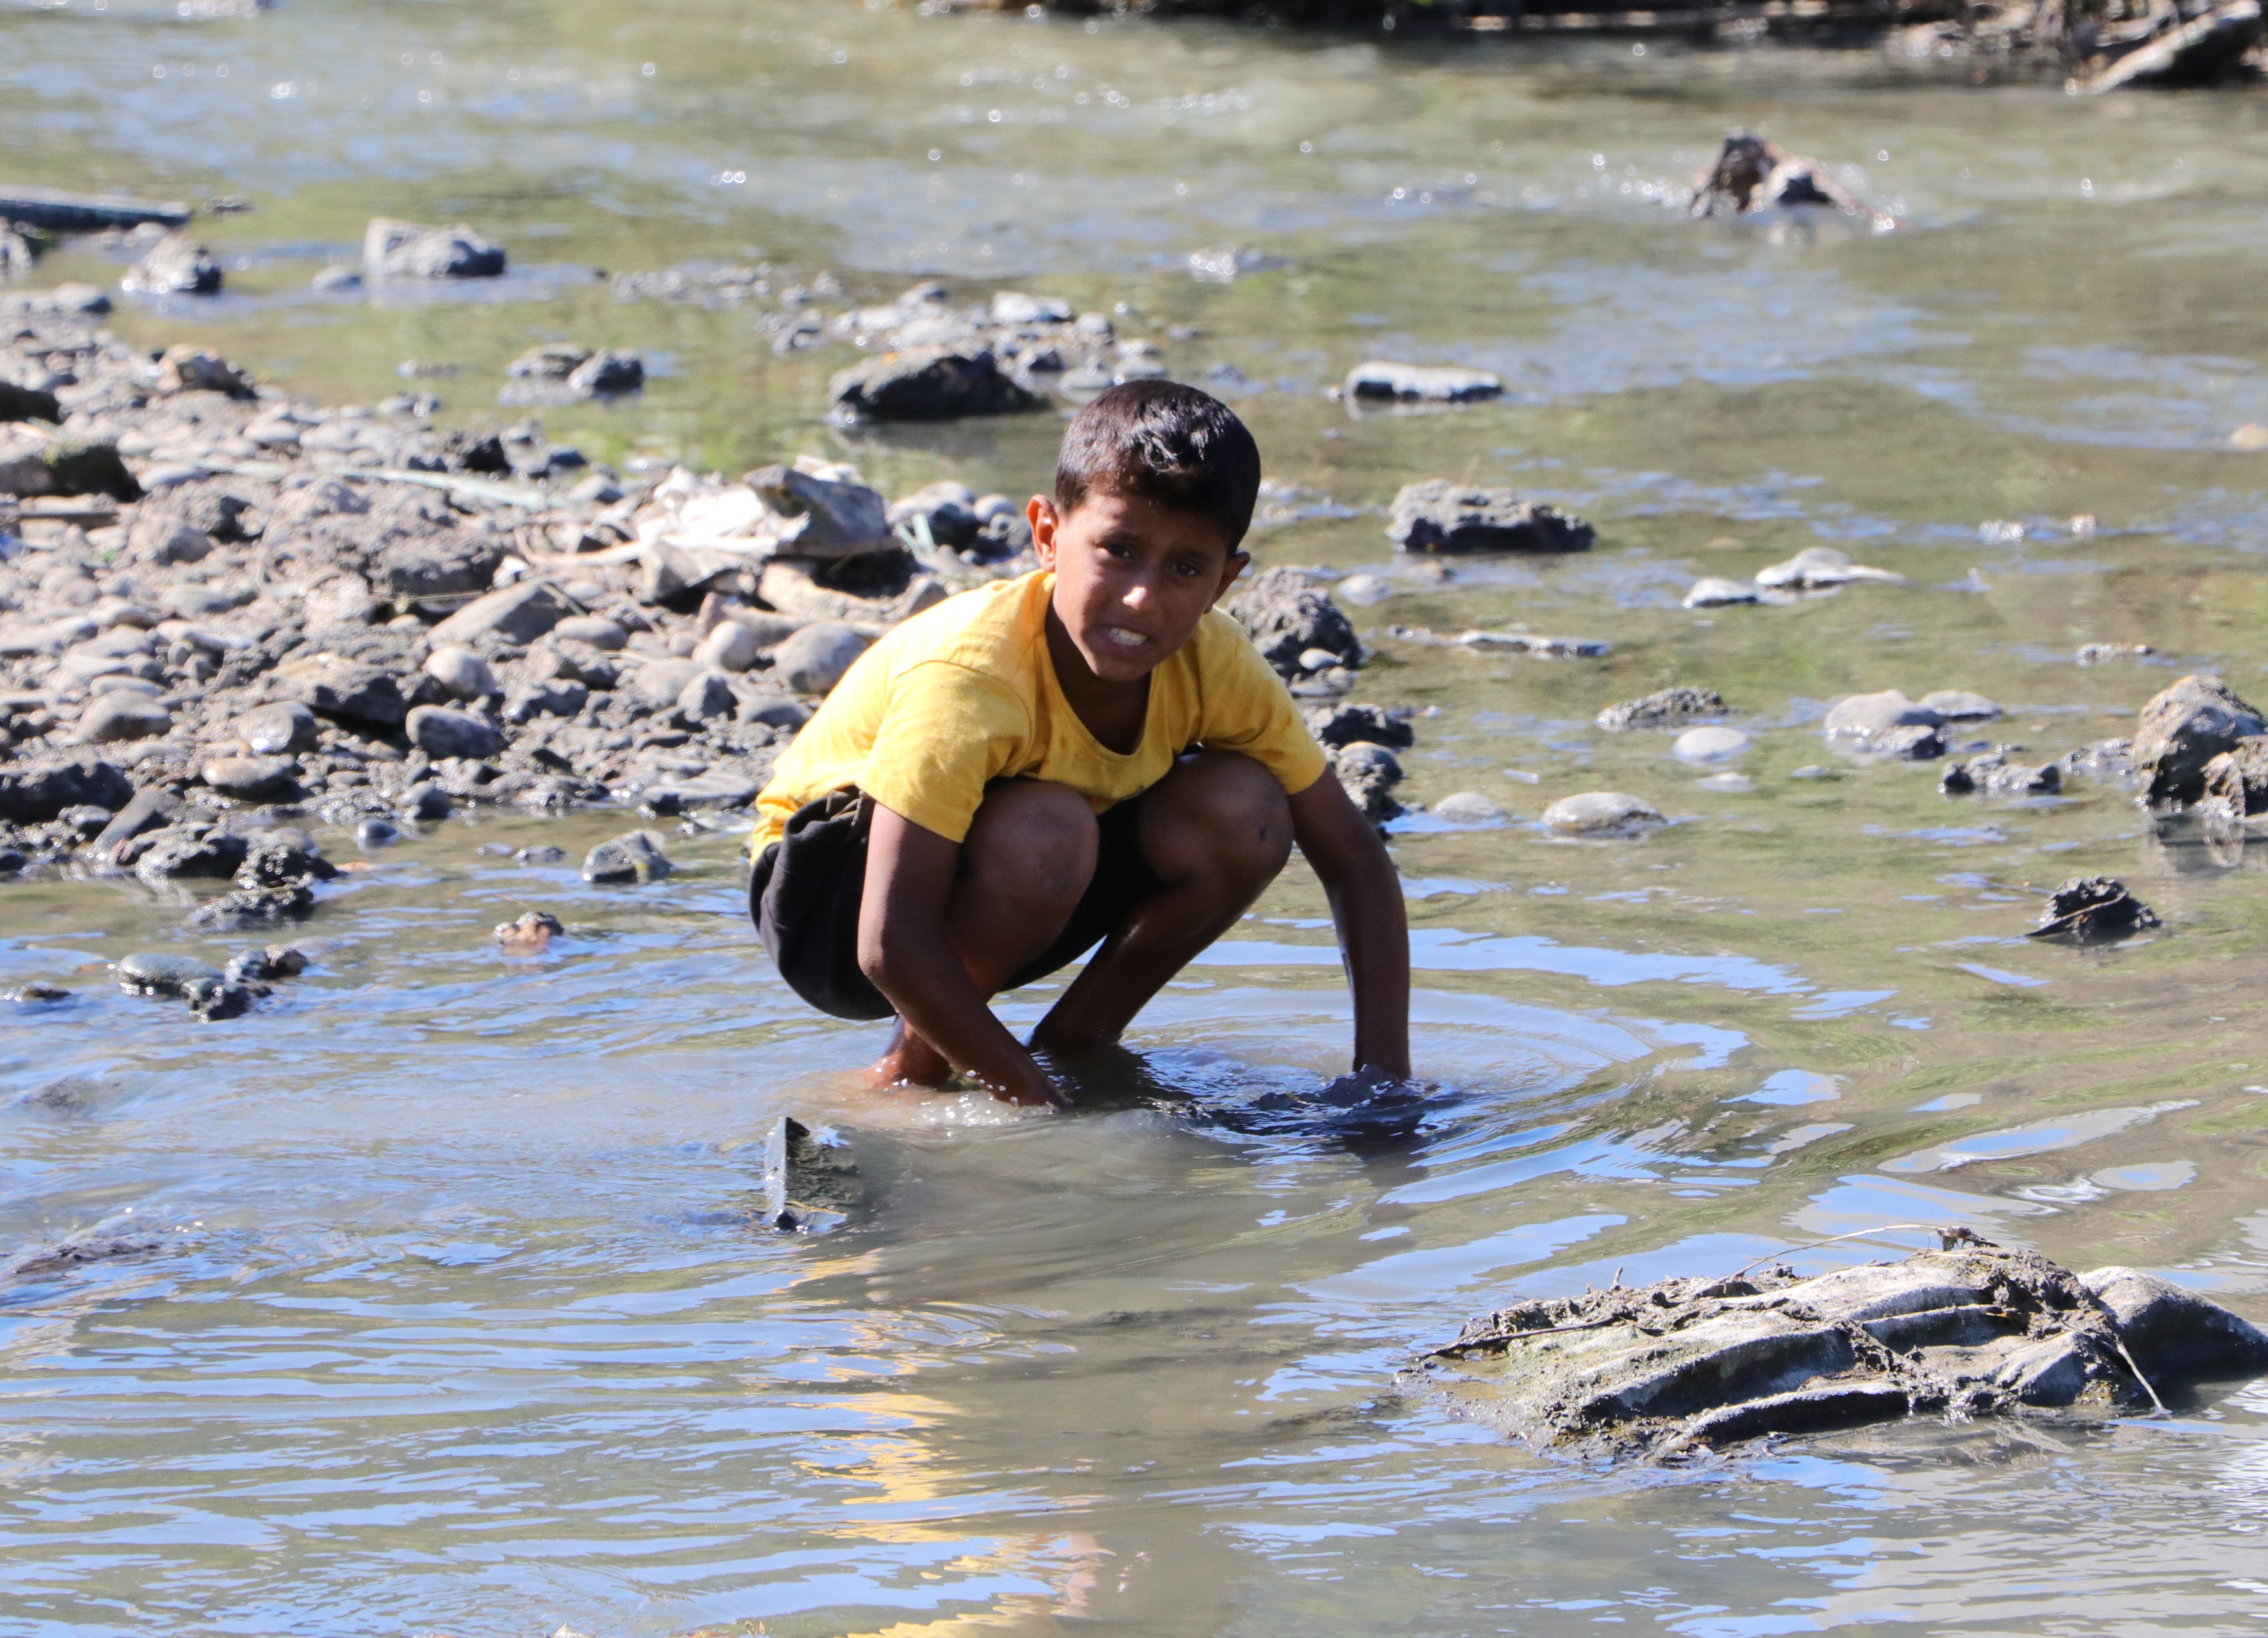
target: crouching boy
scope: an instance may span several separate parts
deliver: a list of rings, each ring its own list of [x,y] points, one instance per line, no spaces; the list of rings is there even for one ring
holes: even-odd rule
[[[1165,983],[1234,924],[1299,847],[1326,888],[1352,985],[1355,1070],[1381,1079],[1407,1079],[1408,944],[1401,889],[1384,846],[1344,793],[1281,682],[1217,602],[1250,561],[1241,547],[1258,492],[1260,457],[1248,431],[1224,404],[1185,385],[1145,380],[1109,389],[1078,414],[1062,443],[1053,498],[1028,503],[1039,571],[956,596],[900,625],[859,658],[784,755],[761,800],[750,911],[784,978],[806,1001],[839,1018],[900,1020],[877,1074],[887,1081],[939,1084],[957,1069],[1017,1101],[1064,1101],[1033,1051],[1059,1058],[1113,1042]],[[1022,1046],[996,1018],[989,1000],[1070,964],[1101,945]]]

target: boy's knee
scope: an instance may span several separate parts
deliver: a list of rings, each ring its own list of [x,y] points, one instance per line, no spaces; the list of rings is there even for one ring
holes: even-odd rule
[[[1182,766],[1169,808],[1167,849],[1183,856],[1175,863],[1208,865],[1243,880],[1272,878],[1288,859],[1293,836],[1289,802],[1275,776],[1256,760],[1234,752],[1206,752]]]
[[[1093,876],[1097,855],[1097,823],[1086,799],[1065,786],[1021,778],[1001,785],[985,797],[964,845],[965,869],[983,877],[988,892],[1014,894],[1044,903],[1075,903]]]

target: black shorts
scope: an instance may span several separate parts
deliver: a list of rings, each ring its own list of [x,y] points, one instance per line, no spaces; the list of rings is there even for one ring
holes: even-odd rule
[[[854,788],[831,793],[800,808],[787,823],[783,838],[767,846],[756,861],[750,880],[750,912],[759,934],[785,981],[803,1000],[827,1014],[844,1019],[875,1020],[895,1016],[895,1008],[858,967],[857,938],[873,803]],[[1054,944],[1010,978],[1005,988],[1016,988],[1044,978],[1077,960],[1116,929],[1134,907],[1163,885],[1147,865],[1139,844],[1140,796],[1108,808],[1098,819],[1099,843],[1095,874]]]

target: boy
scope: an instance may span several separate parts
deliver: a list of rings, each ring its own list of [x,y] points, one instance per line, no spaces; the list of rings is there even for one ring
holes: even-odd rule
[[[783,975],[801,997],[837,1017],[900,1020],[875,1073],[883,1081],[939,1085],[957,1068],[1014,1101],[1068,1102],[1032,1054],[1069,1055],[1114,1042],[1144,1005],[1191,959],[1233,925],[1299,846],[1326,887],[1353,985],[1355,1070],[1367,1079],[1407,1080],[1408,943],[1401,887],[1384,846],[1344,793],[1283,685],[1232,619],[1211,609],[1250,561],[1241,547],[1257,494],[1261,463],[1251,435],[1225,404],[1188,386],[1149,380],[1112,387],[1077,414],[1062,442],[1053,500],[1035,496],[1027,508],[1041,571],[953,597],[889,632],[857,661],[787,750],[761,798],[750,911]],[[1021,1046],[989,1009],[990,997],[1066,966],[1100,941],[1101,948]]]

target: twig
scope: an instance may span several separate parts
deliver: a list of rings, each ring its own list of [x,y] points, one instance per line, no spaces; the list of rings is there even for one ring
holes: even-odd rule
[[[1760,1257],[1725,1279],[1728,1280],[1740,1279],[1764,1263],[1794,1251],[1822,1247],[1844,1241],[1905,1230],[1940,1233],[1937,1224],[1899,1223],[1831,1236],[1824,1239],[1784,1248]]]

